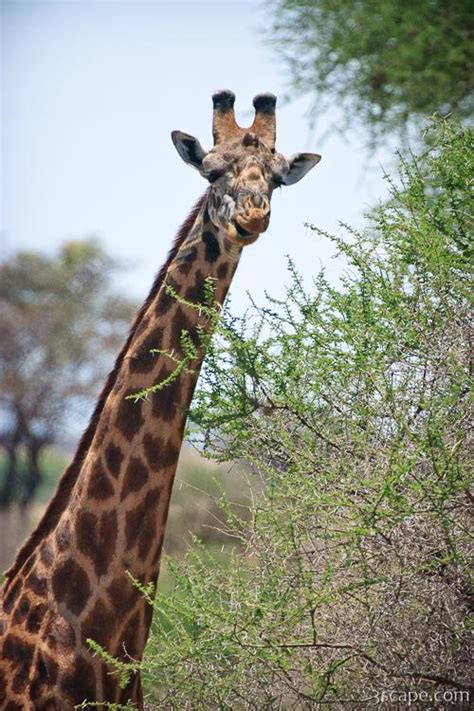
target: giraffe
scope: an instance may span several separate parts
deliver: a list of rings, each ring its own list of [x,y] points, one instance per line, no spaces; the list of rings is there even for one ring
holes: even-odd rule
[[[133,322],[128,337],[107,380],[70,466],[65,472],[39,525],[17,554],[16,561],[6,573],[0,610],[0,704],[2,709],[69,709],[84,702],[129,703],[142,710],[143,698],[139,672],[135,673],[124,690],[104,660],[92,654],[86,639],[96,640],[108,653],[119,658],[140,660],[148,635],[152,612],[141,593],[133,586],[130,576],[144,584],[156,583],[171,492],[188,410],[206,349],[202,334],[210,331],[213,321],[201,304],[209,302],[209,279],[214,286],[212,298],[216,314],[224,301],[244,247],[257,239],[269,226],[271,193],[278,186],[296,184],[320,159],[319,154],[297,153],[288,160],[275,151],[275,95],[262,93],[254,98],[255,118],[249,130],[239,127],[235,120],[233,92],[224,89],[213,94],[213,148],[206,153],[196,138],[176,130],[171,137],[179,155],[208,181],[208,187],[183,224],[147,298]],[[136,393],[148,388],[149,396],[137,401]],[[189,356],[189,342],[194,348]]]

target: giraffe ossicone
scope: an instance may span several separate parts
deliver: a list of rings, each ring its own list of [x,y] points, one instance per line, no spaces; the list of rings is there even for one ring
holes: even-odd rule
[[[213,148],[206,152],[196,138],[176,130],[171,136],[180,156],[208,181],[210,185],[183,224],[147,298],[133,322],[128,337],[105,384],[77,450],[37,528],[21,548],[12,567],[7,571],[0,606],[0,704],[2,709],[70,709],[84,702],[130,703],[143,709],[140,674],[134,673],[125,689],[121,689],[118,678],[102,658],[93,654],[87,640],[95,640],[109,655],[128,660],[142,658],[151,620],[151,608],[131,581],[132,577],[143,584],[156,583],[171,493],[188,411],[204,355],[205,341],[214,321],[206,311],[208,283],[214,284],[213,309],[223,305],[243,247],[255,241],[268,227],[272,194],[276,186],[290,185],[301,179],[321,158],[317,154],[299,153],[287,159],[275,151],[275,96],[265,93],[254,97],[255,117],[250,129],[239,128],[234,118],[234,93],[224,89],[213,95]],[[148,398],[136,401],[134,394],[147,391]]]

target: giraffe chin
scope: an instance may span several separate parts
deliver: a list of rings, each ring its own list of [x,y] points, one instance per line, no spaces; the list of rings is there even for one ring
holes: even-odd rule
[[[261,233],[253,233],[244,235],[238,232],[236,225],[232,222],[229,222],[227,228],[227,237],[232,243],[237,245],[241,247],[245,245],[251,244],[257,240]]]

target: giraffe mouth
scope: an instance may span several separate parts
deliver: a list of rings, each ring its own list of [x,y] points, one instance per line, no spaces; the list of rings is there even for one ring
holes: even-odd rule
[[[244,240],[255,239],[268,228],[270,216],[270,210],[268,209],[253,208],[249,210],[246,210],[244,214],[234,214],[232,221],[236,231],[237,236]]]
[[[251,231],[246,230],[236,221],[234,221],[234,225],[238,234],[240,237],[245,238],[254,237],[255,233],[249,232]]]
[[[227,235],[230,240],[239,246],[251,244],[257,240],[260,235],[260,231],[256,232],[256,231],[251,232],[240,225],[240,224],[235,218],[227,224]]]

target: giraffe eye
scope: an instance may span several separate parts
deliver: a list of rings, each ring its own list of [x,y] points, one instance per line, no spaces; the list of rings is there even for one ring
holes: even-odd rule
[[[214,154],[211,152],[205,156],[202,163],[202,168],[201,175],[211,183],[215,182],[219,178],[224,175],[229,166],[229,162],[225,160],[222,156]]]
[[[281,187],[283,184],[283,175],[279,173],[273,173],[271,178],[273,183],[276,187]]]
[[[222,177],[225,171],[223,170],[213,169],[215,170],[210,169],[205,175],[206,179],[211,183],[215,182],[218,178]]]

